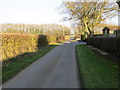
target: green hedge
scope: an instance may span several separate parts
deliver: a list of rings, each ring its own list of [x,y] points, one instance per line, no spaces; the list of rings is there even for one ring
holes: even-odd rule
[[[2,45],[2,60],[5,60],[16,56],[23,53],[28,52],[35,52],[37,49],[38,36],[36,35],[24,34],[20,35],[22,34],[0,34],[2,37],[2,43],[1,41]]]
[[[45,46],[48,45],[49,41],[50,40],[48,40],[46,35],[38,35],[38,42],[37,46],[39,50],[40,48]]]
[[[65,36],[65,40],[69,40],[70,38],[70,36]]]
[[[58,38],[54,35],[47,35],[47,39],[49,43],[53,43],[56,42],[56,38]]]
[[[99,49],[108,53],[112,55],[112,56],[117,58],[120,59],[120,37],[91,37],[87,38],[87,44],[90,45],[95,46],[93,47],[99,48]]]
[[[2,41],[1,39],[2,43],[1,41],[2,45],[2,53],[1,51],[2,55],[2,60],[6,60],[14,57],[18,55],[22,54],[26,52],[35,52],[42,47],[48,45],[49,43],[53,43],[58,42],[65,40],[65,36],[49,35],[45,35],[29,34],[11,34],[5,33],[7,34],[0,34],[1,37],[2,35]]]

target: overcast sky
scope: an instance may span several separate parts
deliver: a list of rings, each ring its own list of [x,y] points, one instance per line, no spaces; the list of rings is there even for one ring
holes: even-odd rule
[[[62,0],[0,0],[0,23],[17,23],[34,24],[51,24],[55,23],[60,24],[64,24],[69,26],[69,23],[63,23],[61,19],[62,19],[61,15],[57,12],[61,11],[58,9],[60,6],[62,2]],[[110,23],[117,24],[118,24],[118,19],[117,17],[112,19],[111,19]]]

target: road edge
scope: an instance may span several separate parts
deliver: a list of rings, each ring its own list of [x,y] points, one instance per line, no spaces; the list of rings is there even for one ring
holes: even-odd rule
[[[84,90],[84,87],[81,74],[80,71],[81,73],[80,67],[79,69],[80,65],[78,59],[77,49],[76,48],[78,45],[75,46],[75,52],[76,64],[77,68],[76,66],[77,70],[76,68],[78,74],[77,75],[78,81],[79,79],[78,83],[80,87],[82,90]],[[82,86],[80,86],[80,85],[81,85]]]

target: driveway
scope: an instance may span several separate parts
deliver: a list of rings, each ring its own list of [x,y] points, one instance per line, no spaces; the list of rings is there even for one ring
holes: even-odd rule
[[[80,80],[77,68],[78,67],[76,63],[77,63],[76,57],[75,54],[75,46],[79,44],[83,44],[83,42],[78,42],[70,40],[68,41],[67,41],[61,45],[56,47],[44,56],[36,61],[32,64],[23,70],[13,78],[5,83],[4,83],[2,87],[5,88],[81,88]],[[17,66],[16,67],[17,69]]]

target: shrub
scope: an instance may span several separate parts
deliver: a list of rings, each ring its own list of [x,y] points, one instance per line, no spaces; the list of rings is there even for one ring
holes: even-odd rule
[[[46,38],[47,36],[48,43],[55,43],[56,41],[56,36],[54,35],[47,35]]]
[[[98,48],[103,51],[108,53],[115,57],[120,59],[120,37],[91,37],[87,38],[87,44],[90,45],[94,46],[94,47]]]
[[[38,50],[39,49],[38,47],[44,46],[48,44],[47,41],[46,37],[45,36],[41,36],[33,34],[0,34],[1,37],[2,35],[2,43],[1,41],[2,45],[2,60],[6,60],[14,57],[18,55],[22,54],[26,52],[34,52]]]
[[[2,60],[8,59],[16,56],[23,53],[28,52],[35,52],[37,49],[37,36],[35,35],[30,35],[26,34],[28,35],[22,34],[0,34],[2,37],[2,43],[1,41],[2,45]]]
[[[57,36],[58,40],[57,42],[61,42],[61,41],[65,40],[65,36],[60,35],[62,36]]]
[[[37,45],[38,49],[39,49],[44,46],[48,45],[49,42],[46,35],[39,35],[38,40],[38,47]]]
[[[65,40],[69,40],[70,38],[70,36],[65,36]]]

